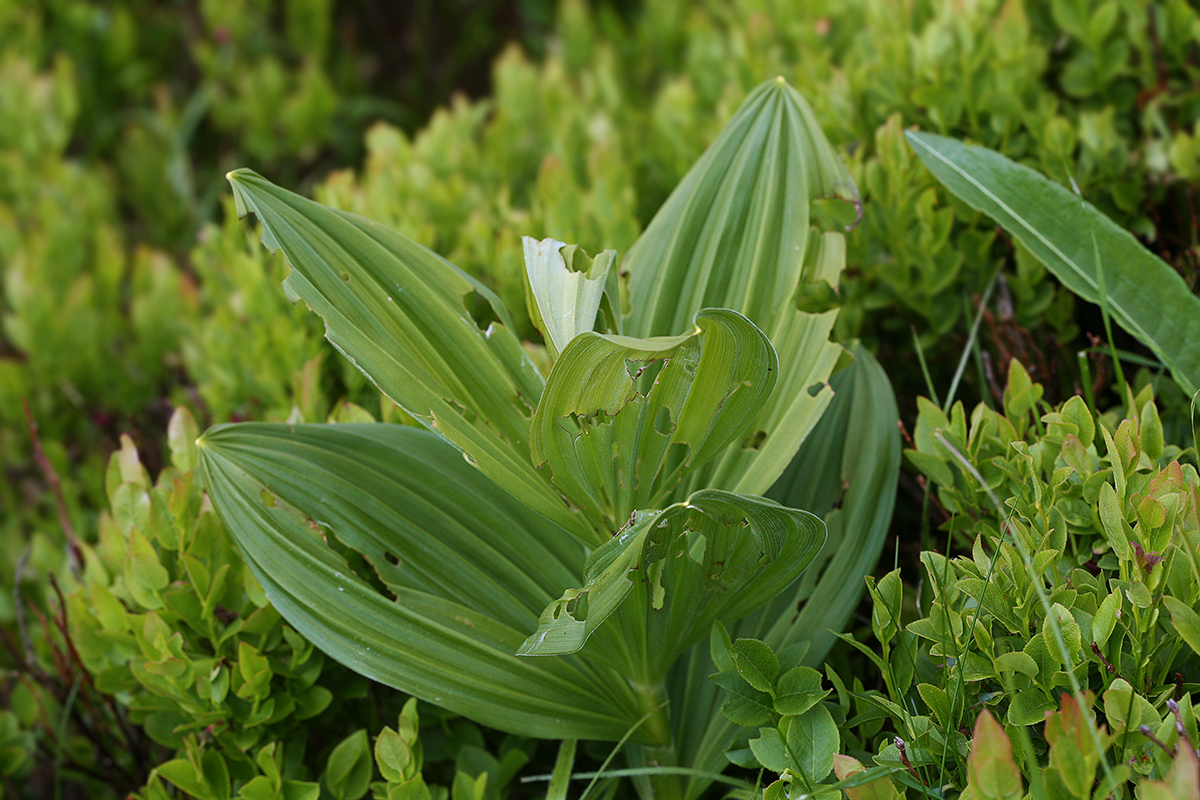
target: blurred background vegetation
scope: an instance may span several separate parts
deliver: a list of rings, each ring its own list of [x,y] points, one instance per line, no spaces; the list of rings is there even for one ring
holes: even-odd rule
[[[1104,355],[1076,359],[1102,331],[1098,312],[1077,303],[989,222],[947,196],[906,147],[902,132],[909,125],[979,141],[1078,189],[1180,272],[1194,291],[1200,269],[1197,193],[1200,159],[1200,15],[1188,0],[975,0],[821,0],[800,4],[775,0],[459,0],[398,3],[319,0],[0,1],[0,574],[0,694],[0,773],[8,797],[118,797],[142,789],[151,768],[176,756],[247,782],[279,761],[288,780],[315,781],[338,735],[394,722],[347,710],[370,689],[288,637],[221,534],[207,533],[197,554],[187,531],[219,527],[191,483],[186,444],[168,442],[173,409],[188,407],[199,425],[238,419],[396,419],[396,410],[325,343],[317,317],[287,303],[277,285],[286,268],[257,244],[253,227],[235,220],[223,174],[246,165],[289,188],[390,224],[495,286],[529,338],[535,335],[524,314],[519,237],[524,234],[625,250],[749,90],[766,77],[781,74],[809,99],[832,142],[843,149],[864,198],[865,220],[851,237],[837,336],[865,341],[888,367],[908,421],[927,385],[914,356],[923,353],[935,386],[945,388],[968,341],[975,352],[960,395],[998,404],[1010,357],[1018,356],[1055,404],[1087,384],[1102,393],[1111,376]],[[449,764],[446,778],[492,770],[491,792],[511,781],[504,754],[528,751],[444,719],[425,748],[425,760]],[[1171,384],[1144,370],[1138,381],[1155,383],[1167,435],[1184,430],[1186,401]],[[921,493],[914,477],[904,478],[910,505],[899,512],[898,538],[916,561]],[[318,714],[328,723],[306,768],[303,747],[271,744],[303,739]],[[232,699],[211,688],[223,668],[251,687]],[[220,741],[221,769],[194,750],[197,738]],[[277,691],[279,704],[261,720],[261,706]]]

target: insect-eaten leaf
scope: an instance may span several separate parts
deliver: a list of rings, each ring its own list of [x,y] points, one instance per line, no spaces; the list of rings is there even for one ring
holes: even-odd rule
[[[775,387],[777,357],[768,338],[743,315],[727,309],[705,309],[695,316],[695,332],[680,336],[643,339],[588,333],[574,337],[553,367],[532,422],[530,436],[533,464],[549,465],[554,483],[598,528],[612,533],[622,526],[635,509],[660,507],[669,492],[694,469],[749,432],[748,427]]]
[[[611,306],[614,297],[619,310],[619,290],[616,271],[612,270],[616,257],[616,250],[606,250],[590,260],[580,248],[549,238],[539,241],[527,236],[522,238],[526,265],[527,287],[531,295],[526,298],[531,319],[544,336],[551,356],[556,357],[576,335],[593,330],[603,300],[608,298]],[[616,325],[620,320],[620,314],[608,314]]]
[[[627,642],[642,642],[651,676],[665,671],[678,654],[708,632],[714,620],[740,618],[772,598],[794,580],[816,556],[825,540],[824,523],[808,512],[783,507],[767,499],[705,489],[660,512],[636,512],[618,535],[594,552],[588,561],[584,586],[567,591],[542,613],[538,629],[518,650],[518,655],[557,655],[578,652],[603,622],[610,621],[603,629]],[[584,652],[605,661],[610,651],[623,649],[600,645]]]

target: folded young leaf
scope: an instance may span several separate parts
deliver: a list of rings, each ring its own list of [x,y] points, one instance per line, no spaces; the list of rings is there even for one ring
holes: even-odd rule
[[[529,660],[512,655],[537,622],[537,614],[564,586],[579,582],[584,549],[561,529],[521,504],[466,462],[454,448],[432,434],[413,427],[389,425],[274,425],[249,423],[214,427],[199,442],[201,473],[213,502],[274,606],[303,635],[335,659],[366,676],[499,729],[527,736],[559,738],[577,734],[593,738],[618,740],[642,713],[620,678],[577,658]],[[366,563],[340,555],[347,547],[361,553]]]
[[[637,512],[625,529],[589,557],[584,585],[568,591],[543,611],[537,632],[528,638],[517,653],[524,655],[556,655],[580,651],[594,633],[604,632],[600,644],[583,650],[583,655],[621,669],[636,669],[641,681],[659,681],[680,653],[708,633],[714,620],[735,619],[766,603],[799,576],[821,549],[825,538],[824,524],[809,512],[786,508],[768,500],[707,489],[660,512]]]
[[[1104,286],[1104,301],[1118,323],[1150,349],[1169,367],[1176,382],[1191,396],[1200,385],[1200,300],[1191,292],[1179,274],[1101,212],[1059,184],[987,148],[928,133],[911,131],[906,134],[914,150],[939,181],[966,203],[989,216],[1023,244],[1072,292],[1091,303],[1101,303],[1100,286]]]
[[[615,290],[615,274],[612,270],[617,251],[607,249],[589,261],[578,247],[549,238],[539,241],[527,236],[522,238],[526,265],[527,285],[532,295],[532,302],[528,302],[531,319],[542,333],[551,356],[555,358],[577,334],[593,331],[597,314],[606,291]]]
[[[272,251],[282,249],[293,270],[283,284],[290,297],[300,299],[325,319],[327,338],[397,404],[464,452],[487,475],[550,519],[586,539],[590,533],[528,460],[529,413],[540,397],[544,381],[511,330],[506,310],[489,290],[438,255],[399,234],[364,218],[323,206],[275,186],[248,169],[229,173],[240,215],[253,211],[262,223],[264,244]],[[499,319],[481,331],[465,304],[473,292],[484,298]]]
[[[611,533],[622,527],[635,509],[658,507],[662,498],[693,470],[745,435],[748,423],[769,397],[776,380],[777,360],[769,340],[744,316],[726,309],[706,309],[695,316],[694,333],[676,337],[645,339],[587,333],[575,337],[555,363],[532,422],[531,449],[534,465],[549,464],[555,484],[601,529]]]

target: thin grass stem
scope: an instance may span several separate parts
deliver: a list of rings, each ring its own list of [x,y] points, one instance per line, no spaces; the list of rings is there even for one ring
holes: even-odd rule
[[[1075,669],[1073,654],[1067,649],[1057,617],[1053,614],[1042,576],[1034,573],[1031,555],[1019,536],[1011,535],[1011,539],[1020,555],[1033,584],[1060,653],[1075,699],[1081,708],[1087,708]],[[972,475],[984,490],[997,512],[998,518],[1004,516],[1002,508],[995,494],[969,460],[946,440],[939,430],[933,435],[945,446],[968,473]],[[1115,786],[1115,780],[1094,720],[1090,714],[1085,714],[1084,719],[1097,752],[1101,755],[1101,765],[1107,779]],[[1005,534],[1002,528],[1001,537]]]
[[[977,354],[977,340],[978,330],[992,293],[998,281],[1000,271],[998,267],[989,282],[974,318],[967,342],[959,361],[947,395],[946,403],[942,408],[945,413],[949,413],[963,373],[966,367],[969,356],[973,352]]]

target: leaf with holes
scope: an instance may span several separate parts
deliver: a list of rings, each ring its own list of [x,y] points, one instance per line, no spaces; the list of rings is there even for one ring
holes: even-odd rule
[[[661,676],[683,650],[708,633],[714,621],[742,617],[782,591],[809,565],[824,543],[824,525],[810,513],[780,506],[772,501],[708,489],[660,512],[638,512],[623,530],[590,556],[583,586],[570,589],[542,613],[537,631],[523,644],[519,652],[526,655],[552,655],[578,652],[598,629],[606,633],[590,653],[616,669],[641,669],[646,676]]]
[[[534,465],[548,464],[556,486],[599,527],[611,531],[619,529],[636,509],[658,508],[665,497],[697,467],[746,434],[747,422],[766,400],[775,385],[776,357],[768,339],[743,315],[723,309],[709,309],[696,314],[694,332],[680,336],[645,339],[587,333],[575,337],[555,363],[533,419],[530,436]]]

